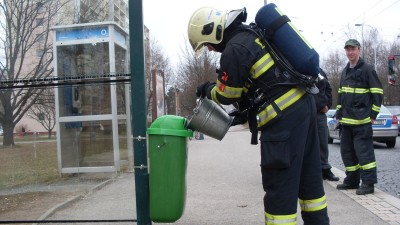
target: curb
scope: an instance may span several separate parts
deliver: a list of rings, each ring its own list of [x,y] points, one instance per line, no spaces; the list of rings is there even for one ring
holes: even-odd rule
[[[337,190],[340,191],[359,204],[389,224],[394,225],[400,225],[400,199],[397,198],[391,195],[386,193],[375,187],[375,191],[373,194],[363,195],[356,195],[354,190]],[[332,167],[332,171],[336,176],[340,177],[340,181],[325,181],[336,189],[336,185],[342,182],[345,177],[345,172],[334,167]]]
[[[85,194],[81,194],[77,196],[69,198],[64,202],[57,205],[48,210],[48,211],[38,218],[39,221],[42,221],[50,217],[56,212],[65,208],[75,203],[85,196],[94,193],[94,192],[99,190],[110,183],[114,181],[114,179],[108,179],[110,180],[103,181],[103,182],[98,184],[92,188]],[[33,224],[33,225],[37,225],[37,223]]]

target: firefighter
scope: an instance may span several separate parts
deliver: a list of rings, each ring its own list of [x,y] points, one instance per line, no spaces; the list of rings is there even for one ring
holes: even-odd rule
[[[257,135],[261,130],[260,140],[261,156],[261,171],[263,188],[265,192],[264,200],[265,224],[295,225],[297,218],[297,206],[300,201],[301,213],[305,225],[325,225],[329,224],[326,198],[323,186],[318,141],[314,141],[318,135],[316,123],[316,108],[314,98],[298,85],[283,85],[285,78],[280,71],[258,35],[251,31],[250,26],[245,24],[247,13],[245,8],[228,12],[209,7],[203,7],[194,12],[189,22],[188,29],[189,41],[195,52],[199,52],[204,46],[210,51],[220,52],[220,66],[217,72],[217,82],[208,82],[198,85],[196,93],[200,97],[206,97],[218,103],[226,105],[235,104],[238,109],[229,115],[235,116],[232,125],[242,124],[247,121],[252,132],[252,144],[258,144]]]
[[[318,94],[314,95],[316,103],[317,115],[317,120],[318,134],[320,150],[321,163],[322,171],[322,177],[324,180],[335,181],[339,181],[339,177],[335,176],[331,170],[332,167],[329,162],[328,157],[329,159],[328,136],[327,118],[326,114],[332,105],[332,89],[327,76],[325,72],[320,68],[320,73],[323,78],[319,80],[316,84],[319,90]]]
[[[380,110],[383,97],[383,91],[381,83],[374,68],[368,64],[360,57],[361,47],[360,43],[354,39],[349,39],[345,44],[344,48],[349,61],[344,69],[343,69],[339,86],[337,104],[337,119],[341,126],[341,154],[343,162],[346,168],[346,176],[342,184],[337,185],[337,189],[341,190],[352,189],[357,189],[355,194],[360,195],[370,194],[374,192],[374,184],[377,183],[377,168],[375,158],[373,143],[373,133],[371,124],[374,122]],[[361,179],[362,183],[360,187],[359,183]]]

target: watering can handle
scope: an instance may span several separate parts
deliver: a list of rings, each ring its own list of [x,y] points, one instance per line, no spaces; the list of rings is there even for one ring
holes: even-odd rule
[[[198,113],[198,105],[199,107],[201,103],[204,99],[203,97],[199,97],[196,101],[196,108],[194,109],[193,110],[194,113]],[[210,98],[209,101],[211,101],[215,103],[220,107],[226,112],[225,108],[219,103],[211,100]]]

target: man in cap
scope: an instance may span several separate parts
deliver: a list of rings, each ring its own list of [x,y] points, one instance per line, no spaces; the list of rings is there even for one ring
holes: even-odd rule
[[[374,68],[368,64],[360,57],[361,47],[360,43],[354,39],[349,39],[345,44],[344,48],[349,61],[344,69],[343,69],[339,86],[337,104],[337,120],[341,125],[341,156],[346,169],[346,176],[342,184],[337,185],[337,189],[341,190],[352,189],[357,189],[355,194],[360,195],[370,194],[374,192],[374,184],[377,183],[377,166],[376,164],[372,137],[373,133],[371,124],[374,122],[379,112],[383,97],[383,91],[381,83]],[[360,187],[360,178],[362,182]]]

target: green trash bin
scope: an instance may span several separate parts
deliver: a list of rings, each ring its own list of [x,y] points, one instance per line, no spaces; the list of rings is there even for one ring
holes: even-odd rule
[[[150,212],[150,219],[154,222],[168,223],[177,221],[182,215],[184,210],[186,197],[186,179],[187,157],[187,147],[188,137],[193,137],[193,131],[186,129],[186,119],[182,117],[171,115],[165,115],[156,119],[147,130],[148,137],[149,161],[149,178]]]

